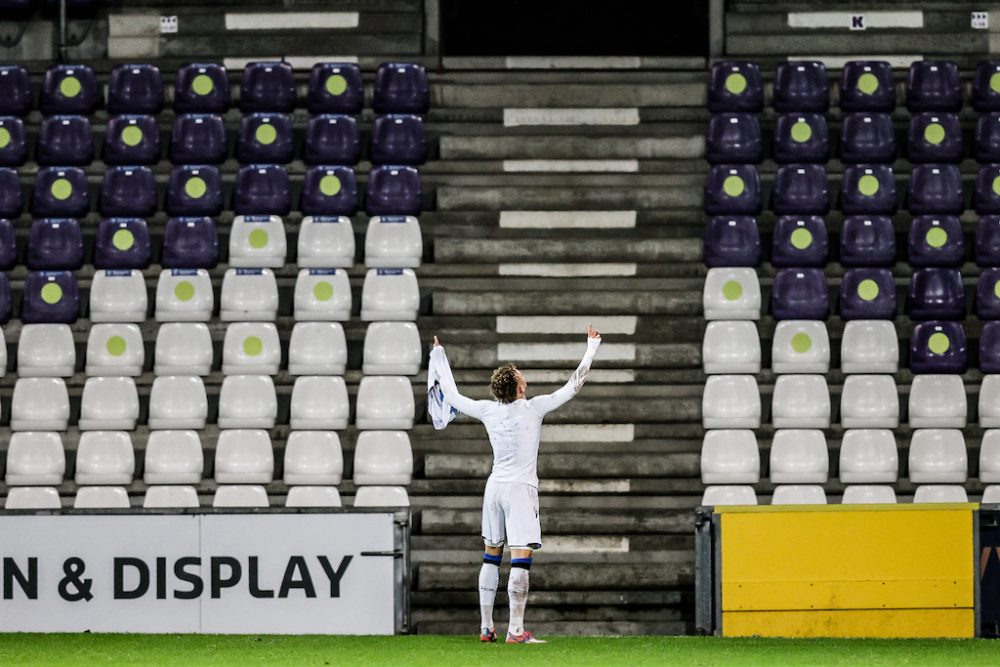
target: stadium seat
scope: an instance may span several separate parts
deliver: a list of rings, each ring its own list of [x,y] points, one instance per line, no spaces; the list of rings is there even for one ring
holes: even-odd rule
[[[278,293],[276,280],[273,272],[269,269],[229,268],[223,277],[220,300],[220,320],[225,321],[274,321],[277,315],[278,303]]]
[[[12,269],[17,262],[17,255],[16,234],[12,221],[8,219],[4,219],[0,218],[0,271],[6,271]]]
[[[353,168],[345,166],[326,165],[309,167],[304,177],[300,208],[304,215],[328,218],[342,216],[353,216],[358,210],[358,195],[356,179]]]
[[[756,378],[752,375],[713,375],[706,378],[702,403],[702,417],[703,427],[707,429],[750,429],[759,427],[761,418],[761,400]]]
[[[353,266],[355,251],[355,242],[352,223],[349,218],[342,216],[305,216],[300,224],[298,236],[296,260],[299,268],[349,268]]]
[[[23,323],[74,323],[78,316],[80,306],[78,285],[71,271],[57,271],[55,272],[29,272],[24,283],[24,297],[21,308],[20,318]]]
[[[11,167],[19,167],[27,161],[28,151],[27,134],[22,120],[18,117],[0,116],[0,166]],[[0,68],[0,76],[4,70]]]
[[[417,219],[411,216],[377,216],[370,219],[367,228],[365,240],[365,265],[370,268],[416,268],[420,266],[423,253],[423,243],[420,225]]]
[[[156,485],[148,487],[144,495],[143,504],[143,509],[189,508],[193,509],[198,508],[200,504],[197,492],[193,486],[183,485]]]
[[[423,348],[417,325],[412,322],[372,322],[367,328],[364,340],[362,374],[367,375],[417,375],[420,370],[423,353]],[[735,322],[736,325],[749,325],[754,328],[754,336],[757,333],[752,322]]]
[[[214,220],[209,217],[169,218],[164,231],[162,250],[161,264],[164,268],[175,269],[192,269],[199,268],[210,269],[215,267],[218,259],[218,240]]]
[[[342,507],[342,502],[339,492],[335,486],[294,486],[289,489],[286,498],[285,507]]]
[[[135,382],[131,377],[89,377],[86,381],[82,394],[80,415],[78,423],[80,431],[120,430],[129,431],[134,429],[139,416],[139,400]]]
[[[173,168],[168,182],[165,201],[165,210],[169,216],[218,216],[223,209],[222,179],[218,168],[208,165],[180,165]]]
[[[161,73],[158,67],[152,64],[119,64],[112,68],[108,85],[107,100],[107,110],[109,114],[157,114],[162,111],[164,104],[164,87]]]
[[[857,268],[845,271],[841,284],[840,297],[840,317],[845,320],[871,320],[894,319],[896,315],[896,286],[889,269]]]
[[[419,172],[413,167],[396,165],[392,166],[375,166],[369,173],[366,200],[366,211],[369,216],[402,215],[419,216],[422,209],[422,188]]]
[[[760,477],[760,457],[756,437],[751,430],[716,429],[705,431],[700,458],[701,482],[706,485],[717,484],[756,484]]]
[[[268,507],[270,503],[266,490],[263,485],[241,484],[219,485],[213,497],[212,506],[216,508],[233,507],[237,508],[256,507]]]
[[[32,221],[28,236],[26,259],[26,265],[29,270],[77,270],[83,265],[83,240],[81,228],[76,220],[69,218],[41,218]]]
[[[761,369],[761,347],[756,324],[752,321],[712,321],[707,324],[702,341],[702,352],[703,370],[707,375],[718,374],[759,373]],[[382,323],[374,323],[369,327],[373,327]]]
[[[283,480],[286,485],[336,485],[341,483],[343,471],[343,454],[340,440],[336,432],[329,430],[321,431],[294,431],[289,434],[284,453]]]
[[[219,407],[217,423],[220,429],[273,429],[277,415],[277,399],[273,379],[267,375],[228,375],[223,380],[219,396]]]
[[[841,341],[841,370],[845,373],[894,373],[898,370],[899,350],[899,340],[893,322],[882,320],[853,320],[845,323]]]
[[[978,403],[978,421],[981,427],[987,429],[1000,427],[1000,374],[988,374],[983,377],[980,387]]]
[[[986,268],[981,273],[977,285],[975,304],[976,314],[981,320],[1000,320],[1000,268]]]
[[[208,412],[208,402],[205,387],[201,378],[196,376],[159,376],[154,379],[150,393],[148,425],[150,430],[198,429],[204,428]]]
[[[22,326],[17,348],[17,374],[21,377],[69,377],[75,373],[76,355],[72,332],[69,324],[26,324]]]
[[[778,167],[772,189],[772,208],[778,215],[807,215],[811,214],[824,215],[829,211],[829,191],[825,167],[817,164],[795,164],[793,165],[782,165]]]
[[[225,130],[222,117],[216,114],[182,114],[176,117],[172,130],[170,148],[170,157],[172,162],[177,165],[219,164],[225,161],[227,151]]]
[[[0,328],[0,377],[6,375],[8,363],[7,347],[4,333]]]
[[[928,113],[917,113],[911,117],[907,138],[909,162],[914,163],[954,163],[961,162],[963,154],[961,129],[957,115],[948,113]]]
[[[307,431],[317,430],[324,431],[341,430],[347,427],[349,415],[349,404],[347,388],[342,376],[301,376],[296,378],[293,387],[290,408],[290,426],[293,431]]]
[[[148,303],[145,280],[141,271],[132,269],[118,270],[102,270],[95,271],[90,287],[90,318],[92,322],[134,322],[141,323],[145,321]]]
[[[251,62],[246,65],[241,78],[240,93],[240,108],[245,114],[251,112],[273,112],[288,113],[292,111],[296,102],[296,91],[292,66],[285,62]]]
[[[61,509],[61,502],[57,488],[52,487],[29,487],[16,487],[8,489],[4,507],[8,510],[41,509]]]
[[[829,391],[824,375],[781,375],[775,381],[771,407],[772,423],[776,429],[799,429],[826,428],[830,426],[831,404]]]
[[[408,434],[404,431],[364,431],[358,435],[354,456],[353,481],[356,486],[365,485],[407,485],[411,482],[413,470],[413,457]]]
[[[171,322],[160,325],[157,332],[154,355],[155,360],[154,371],[155,375],[193,375],[204,376],[210,374],[213,361],[213,349],[211,335],[206,324],[201,322]]]
[[[243,115],[237,140],[236,157],[242,163],[262,163],[285,164],[292,161],[294,149],[291,118],[288,114],[260,112]]]
[[[361,316],[362,321],[415,321],[419,310],[420,295],[416,277],[412,269],[368,269],[362,289]]]
[[[806,319],[825,320],[829,313],[829,305],[827,281],[823,270],[814,268],[796,268],[792,269],[781,269],[775,274],[771,298],[771,310],[773,317],[777,320],[787,319],[802,320]]]
[[[908,185],[907,198],[910,212],[916,214],[950,214],[959,215],[964,211],[965,205],[961,174],[957,165],[949,164],[936,164],[932,165],[914,165]]]
[[[372,164],[422,165],[427,159],[427,145],[426,134],[421,117],[410,114],[388,114],[376,116],[373,124],[370,157]],[[741,160],[734,159],[729,161],[737,162]]]
[[[772,369],[774,373],[825,373],[829,370],[830,354],[830,344],[826,325],[823,321],[803,320],[785,320],[777,323],[772,344]],[[735,372],[758,372],[756,371],[731,371]],[[739,321],[731,324],[744,324]]]
[[[408,430],[412,428],[415,412],[413,389],[408,378],[399,376],[369,376],[362,378],[359,384],[356,402],[356,425],[359,430]]]
[[[713,216],[709,220],[704,233],[703,261],[707,267],[755,267],[760,264],[762,255],[760,235],[756,220],[750,216]]]
[[[783,215],[777,219],[772,235],[773,242],[771,257],[772,267],[821,267],[826,264],[828,251],[828,235],[825,221],[818,215]]]
[[[223,348],[222,372],[226,375],[277,375],[281,360],[281,346],[276,326],[270,322],[233,322],[226,327]]]
[[[151,253],[149,233],[145,220],[138,218],[105,218],[100,221],[94,242],[93,266],[98,269],[145,269],[149,267]]]
[[[845,488],[842,499],[842,504],[893,504],[897,502],[895,493],[892,487],[888,485],[871,485],[859,484],[857,485],[850,485]]]
[[[755,492],[752,486],[746,485],[715,485],[706,487],[701,502],[701,506],[757,505],[757,500]]]
[[[703,294],[703,312],[706,320],[759,320],[761,312],[761,290],[756,272],[750,268],[719,268],[710,268],[706,276]]]
[[[296,280],[293,302],[294,316],[297,321],[345,321],[350,318],[352,303],[351,287],[346,271],[335,269],[301,269]]]
[[[353,507],[409,507],[410,503],[405,487],[399,486],[362,486],[356,490]]]
[[[73,505],[73,509],[127,509],[131,507],[126,489],[122,486],[82,486],[77,489]]]
[[[6,324],[10,318],[12,310],[12,297],[10,283],[5,273],[0,272],[0,324]]]
[[[86,374],[91,377],[110,376],[123,376],[134,377],[142,374],[145,355],[141,331],[136,324],[105,323],[91,325],[86,350]]]
[[[887,374],[879,375],[855,374],[844,377],[840,407],[840,418],[842,427],[846,429],[867,429],[896,428],[899,423],[899,402],[896,385],[893,376]]]
[[[235,267],[262,267],[279,268],[284,265],[287,251],[287,244],[284,224],[281,218],[276,215],[237,215],[232,224],[229,237],[229,265]]]
[[[860,163],[892,163],[896,156],[895,133],[891,116],[887,113],[860,112],[862,113],[845,113],[841,127],[839,147],[839,157],[844,164]]]
[[[922,268],[914,271],[911,278],[909,293],[909,309],[910,317],[915,320],[952,319],[959,320],[965,317],[965,295],[961,275],[957,269],[933,268]]]
[[[318,322],[299,322],[294,325],[289,341],[288,352],[288,374],[293,375],[344,375],[347,361],[347,344],[342,325],[338,322]]]
[[[38,218],[81,218],[85,216],[90,206],[90,200],[85,172],[78,167],[45,167],[38,168],[32,198],[32,214]],[[3,217],[16,218],[21,210],[18,203],[17,212],[5,211]]]
[[[929,484],[917,487],[914,493],[913,500],[914,503],[964,503],[969,501],[965,490],[962,486],[956,485],[943,485]]]
[[[24,65],[0,65],[0,115],[25,116],[30,112],[33,102],[30,73]]]
[[[908,411],[910,428],[918,429],[964,428],[966,424],[967,400],[961,375],[914,375],[911,384]]]
[[[272,482],[274,470],[274,456],[270,436],[266,430],[249,428],[227,430],[220,432],[216,448],[214,464],[214,479],[219,484],[266,484]]]
[[[776,487],[773,492],[771,504],[778,505],[826,504],[827,502],[825,491],[821,485],[801,484],[784,484]]]
[[[752,165],[730,165],[711,165],[706,179],[704,193],[704,210],[710,215],[736,215],[740,214],[757,215],[762,209],[762,192],[757,168]]]
[[[906,91],[907,108],[912,112],[932,111],[947,112],[956,112],[962,107],[962,86],[957,65],[953,62],[946,61],[919,60],[911,63],[908,73]]]
[[[972,106],[978,112],[985,112],[1000,111],[1000,76],[996,76],[1000,71],[1000,61],[992,60],[984,60],[977,63],[972,83]]]
[[[307,124],[302,156],[304,162],[309,165],[356,165],[361,158],[361,147],[360,132],[357,121],[353,116],[329,114],[311,116]]]
[[[763,84],[759,68],[756,63],[739,61],[722,61],[714,64],[711,70],[708,89],[708,110],[714,113],[732,111],[759,112],[763,109],[764,99]]]
[[[413,63],[387,62],[381,64],[376,72],[373,88],[372,107],[376,114],[397,113],[407,113],[422,114],[427,111],[430,103],[429,86],[426,70],[423,65]]]
[[[9,486],[30,486],[61,485],[66,467],[66,458],[60,434],[52,432],[17,432],[10,435],[5,468],[5,483]]]
[[[915,216],[911,222],[908,240],[908,254],[909,264],[914,267],[958,267],[964,262],[965,250],[963,234],[960,221],[957,216]]]
[[[310,114],[336,113],[356,115],[362,111],[364,100],[364,88],[361,70],[356,63],[341,63],[327,62],[314,64],[310,73],[307,105]]]
[[[896,210],[896,198],[895,183],[891,166],[884,165],[850,165],[845,168],[841,183],[840,198],[841,209],[845,215],[864,215],[881,214],[892,215]]]
[[[984,490],[981,499],[981,504],[1000,504],[1000,485],[988,485]]]
[[[761,128],[756,114],[748,113],[721,113],[710,116],[707,132],[705,154],[707,160],[714,164],[736,164],[747,163],[758,164],[763,158],[763,146]],[[418,164],[423,163],[404,160],[398,160],[399,164]],[[380,159],[379,164],[394,162],[390,159]],[[375,149],[375,138],[373,134],[373,154]],[[426,145],[422,154],[426,158]],[[392,116],[379,118],[376,122],[383,119]]]
[[[770,450],[769,470],[771,482],[775,484],[821,484],[827,481],[829,466],[829,459],[826,440],[822,431],[815,429],[780,429],[775,431]]]
[[[892,112],[895,107],[895,87],[891,64],[884,61],[848,61],[843,67],[840,82],[840,107],[843,112],[862,111],[873,111]]]
[[[1000,482],[1000,430],[994,429],[984,431],[980,447],[978,470],[978,477],[981,482],[992,484]],[[8,461],[8,478],[10,465]],[[981,419],[980,424],[985,427]]]
[[[825,65],[819,61],[786,61],[778,64],[774,80],[773,101],[774,109],[779,112],[826,112],[829,107],[829,83]]]
[[[283,166],[271,164],[255,164],[242,166],[237,173],[233,197],[233,208],[237,215],[276,215],[283,216],[289,213],[291,206],[288,174]]]
[[[980,334],[979,359],[979,368],[982,373],[1000,373],[1000,322],[991,321],[985,323]]]
[[[99,99],[97,83],[93,69],[86,65],[53,64],[46,72],[42,86],[39,107],[42,113],[47,116],[59,114],[77,114],[87,116],[93,114],[97,107]]]
[[[995,163],[1000,162],[1000,113],[996,112],[983,113],[978,119],[975,132],[974,151],[974,158],[981,163]]]
[[[911,335],[910,344],[910,368],[915,373],[935,373],[958,374],[964,373],[967,368],[967,355],[966,338],[961,324],[956,322],[928,321],[916,324]]]
[[[155,305],[155,320],[162,322],[183,321],[209,321],[214,307],[214,296],[210,277],[206,269],[165,269],[160,273],[157,283]]]
[[[66,385],[63,379],[51,377],[21,377],[16,381],[11,402],[11,416],[10,427],[12,431],[62,431],[66,430],[70,414],[70,405]]]
[[[1000,213],[1000,165],[994,164],[980,166],[975,183],[974,200],[974,208],[979,215],[992,215]]]
[[[229,109],[230,99],[230,85],[227,71],[222,65],[215,63],[193,63],[182,66],[178,71],[175,84],[173,103],[175,112],[179,114],[190,113],[224,113]]]
[[[839,479],[842,484],[888,484],[897,482],[899,460],[895,437],[890,429],[849,429],[844,432],[840,448],[839,463]]]
[[[99,210],[103,216],[116,217],[151,217],[157,209],[157,199],[155,178],[149,167],[137,166],[114,166],[108,168],[104,175],[99,202]]]
[[[828,124],[824,116],[817,113],[791,113],[778,116],[774,135],[773,152],[774,160],[779,163],[825,163],[829,158],[830,153]]]
[[[0,217],[7,219],[17,219],[21,214],[23,206],[22,196],[20,182],[18,174],[14,169],[6,167],[0,167]]]

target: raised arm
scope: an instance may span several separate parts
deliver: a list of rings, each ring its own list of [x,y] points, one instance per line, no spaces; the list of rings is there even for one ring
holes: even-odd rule
[[[446,402],[460,412],[477,419],[482,419],[483,410],[491,403],[486,400],[476,400],[466,397],[459,393],[443,346],[439,345],[438,338],[434,336],[434,346],[431,351],[432,359],[437,359],[440,363],[440,369],[438,381]]]
[[[540,414],[544,415],[558,408],[567,402],[577,394],[585,382],[590,369],[592,361],[602,341],[601,334],[588,325],[588,331],[587,350],[581,362],[568,381],[564,386],[552,393],[535,397],[529,400],[529,404]]]

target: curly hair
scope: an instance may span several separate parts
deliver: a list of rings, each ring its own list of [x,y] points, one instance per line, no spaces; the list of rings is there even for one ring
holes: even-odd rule
[[[490,390],[493,397],[501,403],[510,403],[516,400],[518,387],[517,369],[515,365],[509,363],[499,367],[492,373],[490,385]]]

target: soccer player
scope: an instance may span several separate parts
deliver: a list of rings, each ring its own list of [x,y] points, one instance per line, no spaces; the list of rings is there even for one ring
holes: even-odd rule
[[[501,366],[492,373],[490,389],[494,400],[473,400],[459,394],[442,346],[435,335],[431,360],[441,368],[438,380],[446,402],[458,411],[481,421],[486,427],[494,455],[493,468],[486,485],[483,504],[482,534],[486,548],[479,579],[482,642],[495,642],[497,638],[493,621],[493,605],[499,582],[499,571],[504,543],[511,548],[511,567],[508,585],[510,619],[506,643],[544,643],[523,628],[532,552],[542,547],[538,508],[537,458],[542,420],[547,414],[569,401],[583,386],[602,339],[600,333],[588,325],[587,350],[581,362],[566,384],[555,392],[528,399],[526,395],[527,385],[523,374],[512,363]]]

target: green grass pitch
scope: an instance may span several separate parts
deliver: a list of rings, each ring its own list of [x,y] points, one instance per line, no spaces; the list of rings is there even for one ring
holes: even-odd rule
[[[1000,641],[982,640],[809,640],[731,639],[691,637],[636,637],[612,638],[550,637],[546,645],[481,645],[475,637],[412,636],[382,637],[157,635],[48,634],[0,634],[0,665],[21,664],[239,665],[250,664],[334,665],[364,666],[373,665],[481,666],[556,667],[563,665],[655,665],[716,667],[720,665],[862,665],[866,667],[912,665],[1000,665]]]

